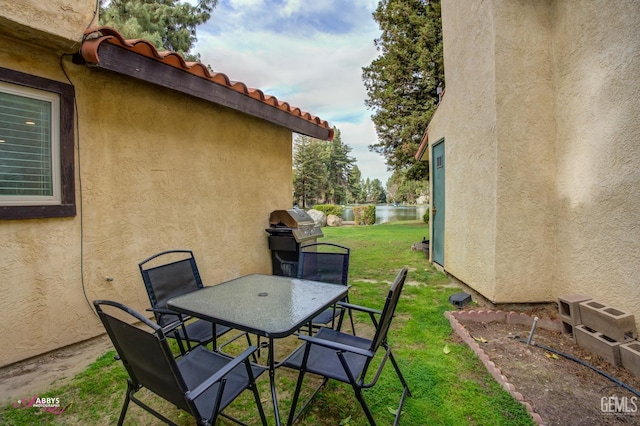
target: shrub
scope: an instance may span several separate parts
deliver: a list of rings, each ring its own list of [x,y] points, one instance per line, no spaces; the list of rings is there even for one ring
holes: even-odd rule
[[[367,205],[365,206],[354,206],[353,210],[354,216],[354,220],[356,225],[371,225],[375,224],[376,220],[375,209],[375,205]]]
[[[425,224],[429,224],[429,211],[427,208],[427,210],[423,216],[423,221]]]
[[[342,217],[344,211],[344,207],[338,205],[328,204],[319,204],[321,205],[317,205],[313,206],[313,209],[320,211],[321,211],[327,215],[334,215],[340,217]]]

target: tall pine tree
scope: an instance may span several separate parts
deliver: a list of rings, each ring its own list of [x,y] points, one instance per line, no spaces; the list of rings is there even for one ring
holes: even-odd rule
[[[301,207],[306,209],[318,203],[322,196],[326,188],[327,174],[326,162],[327,156],[326,142],[321,141],[307,136],[298,135],[294,141],[293,164],[293,174],[294,200],[302,204]]]
[[[414,157],[424,132],[438,102],[437,85],[444,80],[440,2],[436,0],[381,0],[373,16],[382,31],[380,38],[374,41],[380,54],[369,66],[363,68],[363,78],[368,95],[366,105],[374,111],[372,117],[378,136],[378,143],[369,146],[370,150],[383,155],[389,168],[406,174],[408,178],[416,180],[426,178],[428,174],[427,163],[415,161]]]
[[[211,13],[217,4],[218,0],[200,0],[196,6],[177,0],[110,0],[107,5],[105,0],[101,0],[101,6],[99,20],[101,25],[105,25],[113,27],[122,33],[125,37],[130,39],[141,38],[149,41],[154,44],[156,48],[162,50],[180,52],[187,61],[200,61],[200,55],[191,51],[196,41],[196,27],[208,21],[211,17]]]
[[[342,143],[340,131],[334,127],[334,138],[329,147],[329,153],[326,165],[328,174],[326,196],[326,202],[333,204],[343,204],[347,202],[347,195],[349,191],[349,177],[350,171],[355,161],[353,158],[348,155],[351,151],[350,147]]]
[[[351,169],[349,173],[349,187],[347,200],[347,204],[361,203],[364,202],[363,188],[361,180],[361,172],[357,165],[354,165]]]

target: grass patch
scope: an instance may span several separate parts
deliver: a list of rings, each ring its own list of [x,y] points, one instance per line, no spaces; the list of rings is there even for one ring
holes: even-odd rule
[[[442,313],[452,309],[447,297],[458,290],[447,287],[449,279],[428,264],[422,251],[411,251],[411,245],[429,234],[427,226],[419,220],[361,227],[324,228],[324,241],[345,245],[351,248],[350,274],[350,302],[381,309],[389,286],[402,266],[409,266],[409,273],[388,340],[414,395],[405,401],[401,425],[532,425],[532,421],[526,410],[496,383],[470,349],[451,340],[451,328]],[[13,425],[38,424],[43,425],[79,425],[116,424],[126,388],[126,373],[120,362],[113,359],[115,352],[108,352],[68,384],[41,396],[60,397],[67,410],[59,415],[44,413],[41,409],[5,407],[0,411],[0,424]],[[368,425],[367,421],[349,386],[330,381],[307,411],[305,418],[298,423],[305,426],[346,424],[351,426]],[[365,397],[379,425],[391,424],[401,392],[401,387],[389,362],[375,388],[365,391]],[[282,368],[276,371],[281,416],[286,419],[297,376],[296,372]],[[226,411],[250,424],[259,424],[251,394],[244,394]],[[193,425],[193,419],[149,394],[146,401],[181,425]],[[158,424],[158,420],[131,403],[125,424],[134,425]],[[260,392],[269,423],[275,424],[271,407],[268,378],[265,373],[259,380]],[[275,342],[277,356],[284,356],[300,343],[294,337]],[[371,335],[372,328],[368,316],[357,315],[355,328],[359,335]],[[308,376],[305,380],[306,396],[317,381]],[[219,420],[218,425],[233,424],[225,420]],[[447,355],[443,351],[445,343],[451,351]],[[238,339],[238,347],[245,341]]]

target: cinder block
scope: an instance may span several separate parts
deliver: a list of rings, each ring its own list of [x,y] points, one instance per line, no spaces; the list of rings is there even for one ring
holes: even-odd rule
[[[591,300],[592,298],[578,294],[573,294],[566,296],[562,296],[558,298],[558,307],[561,320],[571,325],[577,325],[582,324],[580,314],[579,303]]]
[[[636,341],[625,343],[620,345],[620,354],[622,366],[628,370],[636,376],[640,377],[640,342]]]
[[[625,337],[635,339],[637,335],[634,315],[622,311],[594,300],[579,303],[579,307],[582,324],[607,336],[621,343],[625,341]]]
[[[583,325],[578,325],[573,327],[575,337],[577,344],[585,349],[598,355],[605,359],[613,365],[617,366],[621,365],[620,354],[620,348],[621,342],[618,342],[599,332]]]
[[[561,324],[561,328],[562,334],[566,335],[568,337],[575,343],[576,343],[576,341],[574,329],[574,325],[564,321],[562,321]]]

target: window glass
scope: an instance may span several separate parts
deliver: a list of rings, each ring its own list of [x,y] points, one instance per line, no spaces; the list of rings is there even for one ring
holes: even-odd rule
[[[18,204],[23,205],[36,204],[59,203],[59,160],[58,153],[59,137],[56,123],[59,119],[59,102],[57,94],[0,83],[0,204],[5,205]]]
[[[73,85],[6,68],[0,67],[0,220],[70,217],[76,215],[75,195],[74,136],[75,119],[74,108],[75,89]]]

